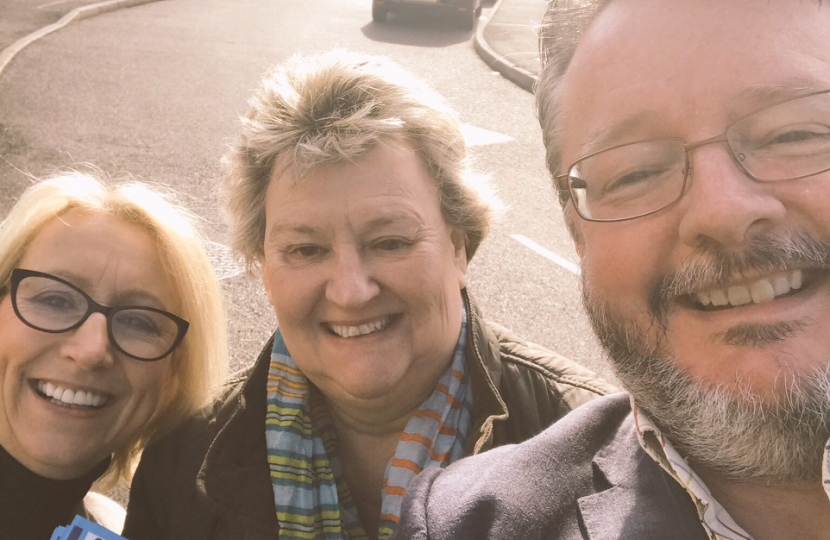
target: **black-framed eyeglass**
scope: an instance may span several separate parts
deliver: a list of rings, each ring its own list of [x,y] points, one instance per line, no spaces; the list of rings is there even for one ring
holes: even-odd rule
[[[10,283],[11,300],[14,311],[19,320],[31,328],[48,333],[64,333],[78,328],[94,313],[102,313],[106,318],[109,341],[117,350],[132,358],[143,361],[156,361],[168,356],[182,341],[189,327],[189,323],[176,315],[157,308],[131,305],[110,307],[97,303],[86,292],[64,279],[47,273],[17,268],[12,270]]]
[[[702,141],[689,143],[679,138],[657,138],[618,145],[583,156],[569,167],[567,174],[556,176],[557,188],[568,193],[578,214],[587,221],[614,222],[629,220],[653,214],[679,201],[687,190],[691,173],[690,151],[709,144],[725,142],[732,161],[749,177],[757,182],[773,182],[800,179],[830,171],[830,89],[803,95],[750,113],[728,126],[722,134]]]

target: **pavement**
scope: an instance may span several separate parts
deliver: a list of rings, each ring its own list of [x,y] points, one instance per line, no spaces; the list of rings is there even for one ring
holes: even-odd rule
[[[509,80],[531,93],[540,69],[536,30],[547,7],[547,0],[498,0],[489,11],[489,17],[479,21],[473,40],[475,50],[486,64]],[[109,11],[138,5],[157,0],[112,0],[94,3],[89,0],[62,0],[44,3],[34,9],[32,0],[5,0],[0,8],[0,74],[19,51],[36,40],[77,20]]]
[[[498,0],[490,11],[490,18],[480,20],[473,40],[475,49],[485,63],[511,81],[531,93],[541,69],[538,51],[537,31],[547,7],[547,0]]]

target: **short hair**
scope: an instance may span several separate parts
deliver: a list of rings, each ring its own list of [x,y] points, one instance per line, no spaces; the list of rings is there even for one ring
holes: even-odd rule
[[[231,247],[243,257],[249,268],[261,263],[264,257],[265,223],[265,193],[273,176],[289,173],[296,183],[317,166],[353,162],[378,145],[397,142],[407,143],[419,155],[438,188],[442,214],[447,223],[464,233],[467,259],[471,258],[487,234],[495,200],[487,191],[484,179],[473,175],[467,166],[466,145],[457,116],[442,97],[423,82],[387,58],[336,49],[329,52],[306,56],[296,55],[267,71],[249,102],[249,110],[242,120],[242,128],[223,159],[228,170],[225,185],[226,210],[231,230]]]
[[[74,209],[93,215],[106,215],[141,227],[149,233],[158,248],[163,267],[180,298],[181,316],[192,324],[181,344],[173,353],[171,365],[171,382],[162,389],[159,405],[147,425],[122,448],[114,453],[110,466],[102,479],[104,485],[112,485],[131,476],[133,464],[146,444],[170,431],[183,420],[210,402],[224,380],[227,363],[227,342],[224,311],[221,290],[203,246],[203,238],[195,225],[195,217],[173,201],[172,195],[136,182],[132,182],[109,186],[92,176],[76,172],[67,172],[34,184],[25,191],[0,226],[0,298],[8,293],[11,272],[23,257],[30,243],[46,224]]]
[[[559,123],[559,119],[563,78],[570,64],[583,33],[599,14],[612,0],[550,0],[539,31],[538,43],[542,68],[534,88],[535,92],[538,118],[541,126],[546,153],[547,168],[553,178],[560,173],[561,161],[561,144],[563,136]],[[563,208],[570,198],[568,192],[560,190],[558,184],[553,182]],[[822,0],[817,0],[818,5],[823,4]]]
[[[562,133],[559,124],[563,78],[570,64],[583,33],[604,7],[613,0],[551,0],[543,19],[539,33],[539,49],[542,68],[535,87],[535,92],[538,118],[541,126],[546,154],[546,162],[548,170],[553,178],[560,174]],[[565,206],[569,198],[569,193],[559,189],[558,183],[554,182],[561,205]]]

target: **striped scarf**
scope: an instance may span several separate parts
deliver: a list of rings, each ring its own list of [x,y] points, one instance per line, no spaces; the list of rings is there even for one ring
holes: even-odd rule
[[[296,366],[278,329],[274,339],[267,389],[266,439],[269,464],[281,539],[324,540],[362,540],[367,536],[359,522],[357,510],[342,475],[337,453],[337,438],[328,410],[321,395]],[[472,396],[464,356],[466,337],[466,316],[465,312],[452,364],[440,378],[433,393],[412,416],[399,439],[394,456],[385,470],[379,537],[383,538],[393,533],[399,521],[401,504],[409,483],[421,471],[427,468],[444,467],[463,456],[465,440],[471,425]]]

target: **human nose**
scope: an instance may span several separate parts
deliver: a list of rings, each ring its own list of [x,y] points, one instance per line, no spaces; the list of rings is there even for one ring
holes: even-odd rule
[[[360,254],[355,251],[340,252],[334,259],[334,264],[327,284],[326,293],[327,299],[339,306],[346,308],[359,307],[374,298],[380,291],[380,287],[371,274]]]
[[[66,337],[63,349],[64,356],[77,364],[84,369],[90,370],[99,369],[111,365],[113,361],[113,356],[107,327],[108,323],[107,319],[102,313],[93,313],[77,328],[69,333]]]
[[[756,235],[772,229],[784,219],[786,212],[784,205],[773,193],[777,184],[759,182],[749,177],[735,164],[724,145],[719,144],[693,150],[689,156],[690,171],[689,186],[683,202],[684,211],[680,227],[680,238],[686,244],[696,248],[708,244],[728,248],[740,248]]]

